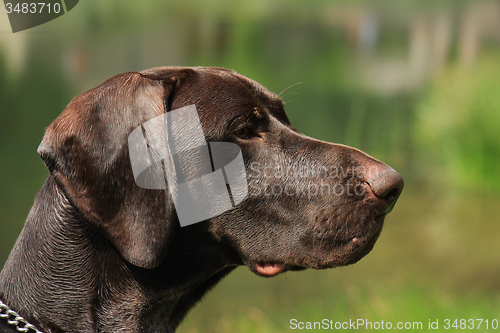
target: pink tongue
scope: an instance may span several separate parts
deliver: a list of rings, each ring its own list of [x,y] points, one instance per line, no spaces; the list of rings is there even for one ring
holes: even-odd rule
[[[284,270],[285,266],[284,264],[278,263],[274,263],[270,262],[272,263],[257,263],[256,265],[256,269],[259,274],[266,276],[272,276],[276,275],[280,273]]]

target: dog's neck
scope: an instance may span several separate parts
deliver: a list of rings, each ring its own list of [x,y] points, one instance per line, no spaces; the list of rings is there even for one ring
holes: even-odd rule
[[[205,293],[234,268],[231,264],[234,260],[227,259],[217,253],[203,250],[211,247],[200,246],[198,238],[196,246],[190,246],[190,239],[184,239],[182,228],[172,246],[184,247],[181,257],[168,256],[158,268],[144,269],[133,266],[125,261],[110,242],[86,223],[68,201],[50,176],[36,198],[25,225],[0,275],[0,299],[43,332],[83,331],[118,332],[173,332],[188,311]],[[189,257],[194,256],[207,256],[207,260],[197,261],[208,263],[206,267],[191,267]],[[206,242],[215,242],[206,232]],[[185,280],[182,276],[190,276],[192,280]]]

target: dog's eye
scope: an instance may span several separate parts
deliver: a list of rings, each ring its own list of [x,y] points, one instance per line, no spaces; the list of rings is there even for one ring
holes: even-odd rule
[[[236,136],[237,136],[241,139],[246,139],[250,137],[251,135],[251,131],[248,127],[244,127],[235,131]]]

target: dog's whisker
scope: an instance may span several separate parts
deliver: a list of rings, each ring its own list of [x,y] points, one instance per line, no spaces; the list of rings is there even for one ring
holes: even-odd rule
[[[298,92],[291,92],[286,94],[281,98],[283,98],[290,95],[300,95],[300,93]],[[286,104],[292,101],[285,101],[282,103]]]
[[[281,95],[287,90],[297,85],[303,84],[304,83],[308,83],[306,82],[297,82],[295,83],[290,85],[281,91],[278,95],[279,98],[281,98]]]

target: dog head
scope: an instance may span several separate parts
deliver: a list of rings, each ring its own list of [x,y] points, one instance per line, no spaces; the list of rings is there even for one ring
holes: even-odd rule
[[[319,269],[351,264],[359,260],[371,250],[381,230],[385,216],[390,212],[403,188],[403,180],[397,172],[381,162],[354,148],[320,141],[302,134],[292,127],[280,99],[259,84],[232,71],[219,68],[159,68],[137,73],[126,73],[113,77],[97,87],[76,97],[67,108],[48,128],[38,151],[57,183],[72,204],[89,224],[104,234],[126,260],[136,266],[152,268],[161,264],[181,227],[175,205],[175,193],[167,189],[148,189],[137,185],[132,166],[128,139],[131,133],[149,120],[175,110],[192,105],[196,107],[205,142],[230,142],[238,146],[244,164],[247,190],[244,199],[232,208],[199,223],[214,240],[227,244],[239,259],[235,264],[244,263],[255,273],[265,276],[272,276],[287,270],[310,268]]]

